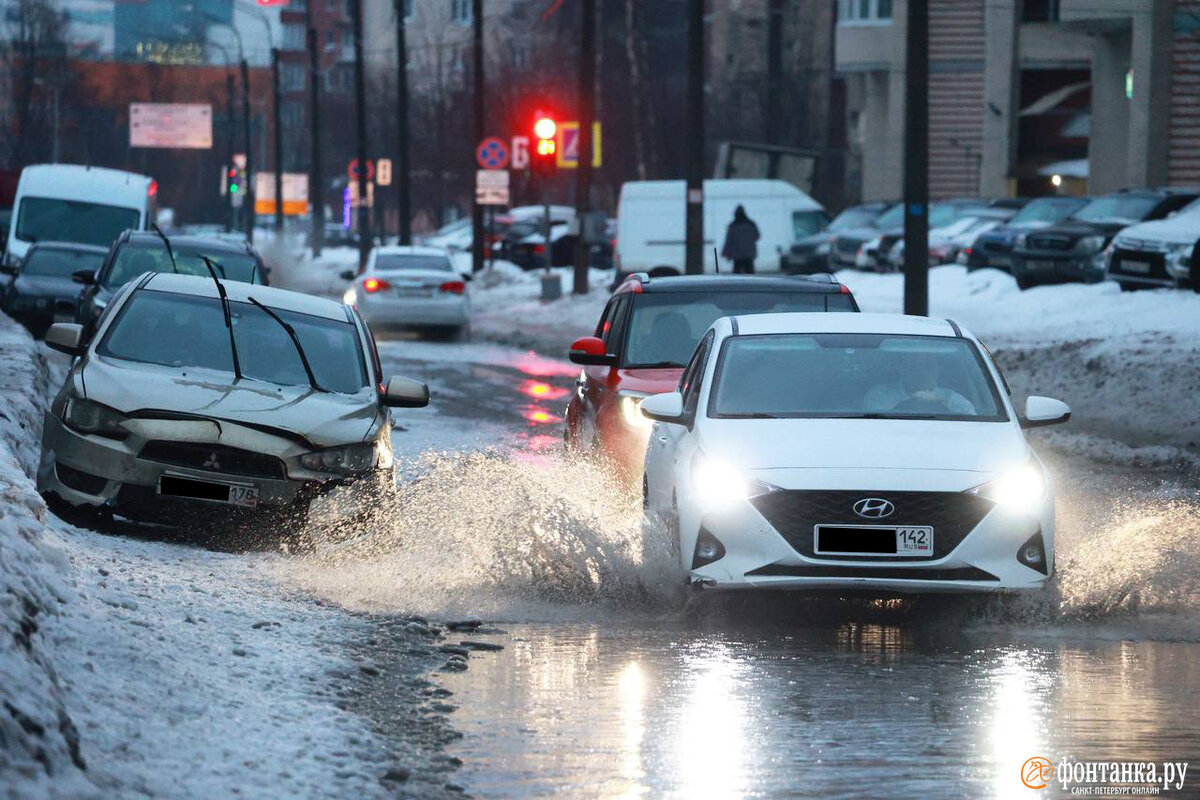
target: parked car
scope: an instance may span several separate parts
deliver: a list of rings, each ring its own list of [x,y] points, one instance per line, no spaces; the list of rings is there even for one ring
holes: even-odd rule
[[[41,241],[67,242],[107,247],[126,229],[145,230],[154,220],[157,183],[149,177],[134,173],[96,167],[65,164],[28,165],[22,172],[19,180],[5,257],[11,265],[17,263],[32,244]]]
[[[965,249],[968,271],[984,268],[991,268],[1011,271],[1011,254],[1017,238],[1021,234],[1050,226],[1066,219],[1088,203],[1087,198],[1065,197],[1038,197],[1020,209],[1007,223],[981,233],[971,245]]]
[[[373,327],[395,326],[439,329],[456,336],[469,324],[470,305],[465,282],[469,277],[456,272],[448,252],[443,249],[425,246],[386,246],[373,249],[363,274],[348,271],[341,274],[344,279],[354,282],[343,298],[347,304],[357,307],[365,320]]]
[[[385,381],[369,330],[355,311],[334,301],[248,283],[194,276],[147,272],[126,284],[115,296],[89,342],[80,324],[56,323],[47,331],[47,345],[76,358],[45,419],[37,486],[50,499],[84,511],[118,514],[133,519],[204,528],[245,521],[287,523],[304,519],[309,502],[335,487],[369,479],[382,491],[392,487],[392,430],[387,407],[420,407],[429,403],[426,385],[398,376]]]
[[[1136,223],[1162,219],[1172,212],[1180,210],[1198,197],[1196,190],[1174,189],[1141,189],[1120,191],[1093,199],[1069,218],[1053,226],[1019,235],[1014,245],[1012,271],[1020,288],[1024,289],[1042,283],[1068,281],[1097,282],[1104,278],[1107,267],[1105,250],[1117,232]]]
[[[849,289],[827,275],[807,277],[719,276],[653,277],[645,273],[629,276],[612,295],[592,336],[577,339],[570,347],[570,361],[584,366],[567,409],[565,437],[568,446],[578,451],[598,453],[612,462],[621,474],[636,481],[640,475],[649,425],[636,411],[643,397],[676,388],[683,369],[702,334],[716,318],[730,314],[751,314],[777,311],[852,312],[859,310]]]
[[[851,267],[873,271],[890,271],[894,269],[889,257],[893,247],[904,235],[904,213],[902,204],[897,204],[882,215],[876,222],[877,229],[852,231],[839,235],[831,252],[831,258],[838,268]],[[992,201],[979,198],[955,198],[934,203],[929,206],[928,224],[931,229],[946,226],[965,216],[987,209]],[[858,245],[850,257],[850,262],[846,264],[846,255],[854,245]]]
[[[829,265],[831,270],[837,270],[857,267],[860,262],[859,256],[865,245],[872,242],[876,248],[881,245],[882,241],[876,242],[884,231],[899,231],[902,236],[904,218],[903,205],[899,203],[887,204],[887,208],[872,220],[863,220],[858,224],[844,227],[836,232],[831,241],[829,256]],[[863,267],[867,267],[867,262],[863,260]]]
[[[1107,277],[1119,283],[1122,289],[1159,286],[1172,287],[1190,286],[1200,292],[1200,286],[1191,284],[1190,273],[1194,251],[1200,239],[1200,199],[1166,219],[1137,224],[1124,229],[1117,234],[1107,252]]]
[[[264,285],[268,283],[268,271],[257,252],[244,238],[219,238],[180,236],[164,238],[156,232],[131,231],[123,232],[112,245],[99,269],[93,272],[81,270],[72,277],[85,288],[79,298],[76,320],[89,332],[121,286],[145,272],[166,272],[205,276],[210,274],[201,256],[206,256],[218,267],[220,278]]]
[[[107,251],[102,247],[70,243],[38,242],[30,247],[18,266],[2,266],[0,270],[13,276],[3,292],[3,311],[26,327],[35,338],[40,338],[54,321],[71,321],[75,319],[81,286],[72,279],[73,274],[80,271],[94,272],[103,261]]]
[[[830,252],[838,234],[845,231],[872,227],[882,214],[895,204],[887,202],[872,202],[851,207],[842,211],[825,227],[821,227],[819,218],[806,218],[803,224],[815,227],[815,231],[806,234],[803,228],[795,232],[796,240],[781,259],[781,271],[790,274],[810,274],[830,270]]]
[[[1024,437],[1025,428],[1066,422],[1071,409],[1059,400],[1030,396],[1019,415],[989,354],[972,335],[951,321],[889,314],[764,314],[720,318],[709,328],[690,359],[677,389],[644,399],[639,410],[654,423],[645,457],[645,503],[650,524],[671,539],[692,585],[706,589],[826,589],[887,592],[985,592],[1042,590],[1054,572],[1055,515],[1053,482]]]
[[[778,180],[754,179],[716,179],[703,181],[704,270],[714,272],[713,250],[720,247],[736,207],[741,204],[760,231],[756,271],[777,272],[781,270],[784,253],[790,250],[798,230],[816,230],[816,224],[825,224],[827,216],[821,204],[791,184]],[[686,186],[683,180],[669,181],[634,181],[623,184],[619,200],[614,264],[620,275],[645,271],[654,276],[681,275],[685,272],[685,215]]]

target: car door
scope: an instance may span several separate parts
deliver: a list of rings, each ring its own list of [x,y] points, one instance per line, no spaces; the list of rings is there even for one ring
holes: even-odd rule
[[[665,511],[671,508],[676,476],[679,472],[677,461],[681,456],[690,458],[690,450],[684,441],[691,431],[691,425],[656,422],[652,429],[645,462],[647,504],[656,509]],[[711,329],[702,339],[682,375],[678,390],[683,395],[684,419],[693,420],[698,412],[699,395],[708,359],[716,335]]]
[[[616,388],[619,377],[617,367],[590,365],[584,367],[576,381],[578,395],[582,408],[580,419],[579,441],[585,446],[590,446],[600,429],[598,420],[604,405],[611,398],[616,399]],[[593,335],[605,342],[607,353],[620,357],[630,299],[628,292],[610,298]]]

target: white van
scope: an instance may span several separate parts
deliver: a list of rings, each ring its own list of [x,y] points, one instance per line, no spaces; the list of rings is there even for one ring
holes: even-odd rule
[[[18,184],[8,237],[6,259],[11,263],[17,263],[35,241],[73,242],[107,247],[126,229],[145,230],[153,220],[158,183],[149,177],[130,172],[68,164],[29,165],[22,171]]]
[[[714,272],[713,248],[721,249],[727,225],[732,221],[735,208],[740,204],[759,228],[758,256],[755,264],[757,272],[779,272],[781,255],[789,251],[793,242],[811,235],[824,228],[828,220],[822,205],[796,187],[784,181],[764,179],[715,179],[704,181],[704,270]],[[685,270],[685,180],[627,182],[622,186],[617,213],[616,267],[620,273],[649,272],[655,275],[683,274]],[[732,263],[721,259],[721,272],[732,271]]]

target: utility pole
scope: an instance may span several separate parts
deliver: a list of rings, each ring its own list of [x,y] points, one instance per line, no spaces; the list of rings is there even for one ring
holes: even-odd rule
[[[704,0],[688,0],[688,92],[687,96],[686,229],[686,274],[703,274],[703,243],[704,110]]]
[[[905,91],[904,222],[905,247],[904,252],[904,311],[907,315],[928,315],[928,130],[929,126],[928,107],[929,62],[928,55],[929,12],[927,0],[908,0]]]
[[[226,77],[227,99],[227,123],[226,127],[228,160],[226,179],[226,193],[228,209],[226,228],[227,232],[232,232],[235,227],[235,220],[236,210],[233,199],[233,193],[230,189],[228,171],[234,169],[234,160],[235,150],[234,137],[235,115],[235,79],[232,72],[228,72]]]
[[[483,34],[483,0],[473,0],[473,56],[475,144],[481,142],[485,136],[485,96]],[[486,236],[483,224],[483,209],[478,203],[473,201],[472,208],[472,272],[479,272],[483,267],[483,256]],[[474,161],[472,160],[470,174],[474,176]],[[546,242],[547,255],[549,252],[549,237]]]
[[[312,9],[313,2],[307,2],[306,9],[307,43],[310,66],[309,82],[310,86],[310,106],[309,113],[311,150],[309,180],[309,198],[311,222],[311,245],[314,258],[319,257],[324,243],[324,201],[321,158],[320,113],[320,65],[317,32],[313,24]]]
[[[782,80],[783,0],[769,0],[768,23],[766,100],[764,107],[764,132],[767,144],[776,145],[781,144],[782,116]]]
[[[255,201],[254,186],[253,163],[252,128],[250,106],[250,90],[249,69],[247,60],[242,57],[240,65],[243,87],[243,121],[245,141],[246,169],[246,184],[243,205],[244,210],[245,232],[247,240],[252,243],[255,223],[255,212],[254,205]]]
[[[590,243],[585,236],[585,218],[590,209],[590,195],[592,180],[593,148],[593,122],[595,107],[595,65],[596,61],[595,32],[595,0],[582,0],[581,44],[579,74],[579,138],[578,161],[575,185],[576,223],[579,229],[575,248],[573,294],[585,294],[589,291]],[[546,247],[549,255],[551,242],[547,238]]]
[[[397,204],[399,215],[399,245],[411,245],[411,206],[409,156],[409,132],[406,24],[406,0],[395,0],[398,72],[397,77],[397,116],[398,120],[397,157],[397,168],[395,178],[397,186]]]
[[[357,142],[358,233],[359,237],[359,273],[364,270],[370,253],[372,242],[370,220],[370,210],[368,206],[368,157],[365,94],[364,53],[363,0],[352,0],[354,34],[355,71],[354,75],[356,107]]]
[[[272,48],[273,115],[274,121],[274,153],[275,173],[274,177],[275,209],[275,229],[281,236],[284,225],[283,192],[283,139],[281,109],[280,65],[278,48]]]

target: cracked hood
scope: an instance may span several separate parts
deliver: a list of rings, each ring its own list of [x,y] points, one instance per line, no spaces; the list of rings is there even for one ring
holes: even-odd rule
[[[361,442],[373,436],[382,420],[375,392],[367,386],[355,395],[315,392],[306,386],[282,386],[251,379],[244,379],[235,383],[228,373],[196,368],[180,368],[113,360],[92,355],[81,373],[83,396],[125,414],[162,412],[224,420],[248,425],[260,430],[277,431],[290,438],[300,437],[318,448]]]

